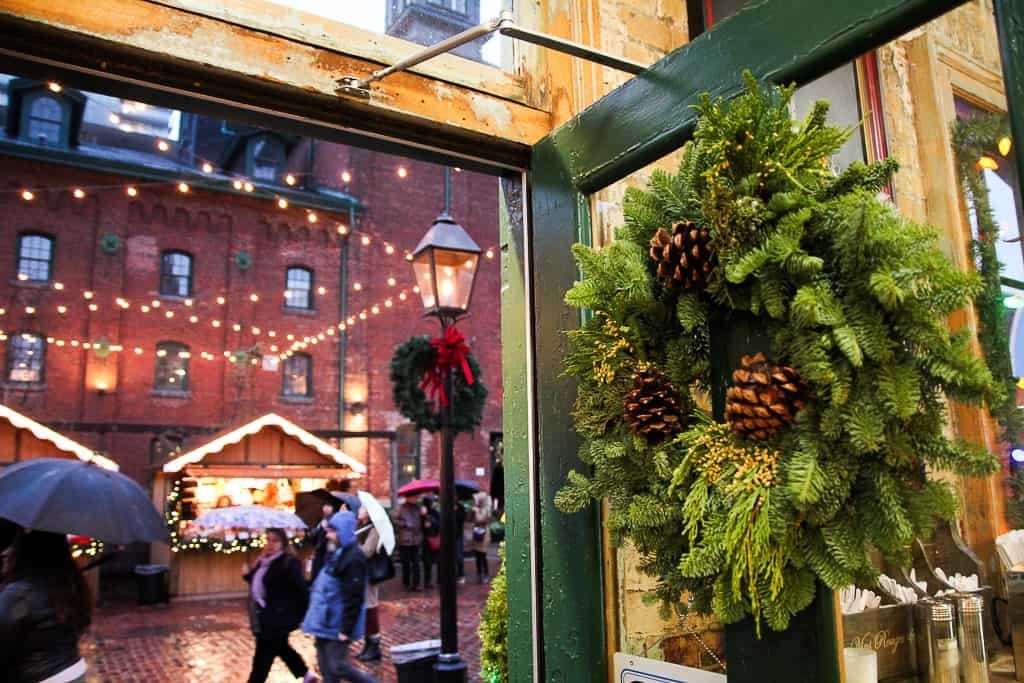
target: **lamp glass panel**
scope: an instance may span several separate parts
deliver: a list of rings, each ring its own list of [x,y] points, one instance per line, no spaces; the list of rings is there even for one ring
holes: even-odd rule
[[[420,294],[424,308],[431,309],[436,306],[431,257],[433,249],[428,248],[415,256],[412,263],[415,277],[420,290]]]
[[[437,285],[437,297],[441,308],[465,311],[468,307],[479,255],[467,252],[442,250],[438,249],[435,253]]]

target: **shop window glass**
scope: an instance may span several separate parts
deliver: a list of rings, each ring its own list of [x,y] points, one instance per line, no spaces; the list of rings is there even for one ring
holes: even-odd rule
[[[18,250],[17,276],[20,281],[42,283],[49,282],[52,274],[53,238],[38,234],[24,234],[19,237]]]
[[[175,342],[162,342],[157,345],[154,389],[161,391],[184,392],[189,391],[189,362],[191,354],[188,346]]]
[[[249,142],[249,172],[252,178],[259,181],[271,183],[276,182],[285,163],[286,153],[283,143],[277,139],[267,136],[259,136]]]
[[[287,269],[286,280],[286,306],[290,308],[307,309],[312,309],[312,296],[313,272],[309,269],[302,267],[292,267]]]
[[[296,354],[283,361],[283,380],[282,395],[289,397],[308,397],[312,395],[312,358],[306,354]]]
[[[27,333],[19,333],[11,336],[8,341],[7,362],[7,380],[11,382],[29,384],[43,383],[45,364],[45,341],[41,335]]]
[[[167,251],[162,254],[161,269],[160,294],[167,296],[186,297],[192,295],[192,257],[184,252],[176,251]]]
[[[48,145],[61,145],[63,140],[64,106],[57,98],[47,95],[37,95],[29,100],[27,104],[27,116],[22,137],[33,142]]]

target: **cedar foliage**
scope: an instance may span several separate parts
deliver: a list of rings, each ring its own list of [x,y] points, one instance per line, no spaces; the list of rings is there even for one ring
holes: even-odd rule
[[[485,683],[508,683],[508,603],[504,545],[499,550],[500,568],[493,581],[481,615],[479,628],[481,669],[480,676]]]
[[[1000,392],[983,360],[969,353],[967,332],[950,333],[945,320],[980,292],[979,277],[960,272],[938,251],[934,229],[904,220],[876,196],[897,168],[893,162],[854,165],[837,177],[827,163],[850,133],[825,125],[828,105],[820,101],[802,123],[791,120],[788,107],[793,88],[762,88],[749,74],[747,93],[729,104],[702,97],[694,140],[685,147],[678,174],[655,172],[647,190],[627,190],[624,223],[607,249],[573,248],[583,277],[565,296],[569,304],[595,312],[571,337],[565,372],[580,380],[575,415],[586,473],[573,472],[555,500],[561,511],[575,512],[604,497],[609,500],[609,525],[616,542],[630,541],[642,555],[642,570],[658,579],[656,594],[666,611],[680,602],[729,624],[750,615],[778,631],[814,599],[816,579],[835,589],[875,578],[869,552],[875,548],[889,561],[906,564],[912,539],[927,536],[937,520],[956,514],[954,491],[925,474],[931,468],[980,477],[995,470],[995,459],[981,448],[945,438],[946,398],[975,404],[999,400]],[[750,313],[770,334],[771,348],[762,349],[772,362],[794,367],[807,387],[807,403],[793,423],[766,441],[744,441],[705,415],[694,414],[695,394],[708,388],[712,318]],[[662,368],[692,410],[684,433],[654,445],[630,435],[622,420],[622,399],[638,362]],[[709,227],[718,262],[703,292],[682,292],[662,286],[655,278],[655,262],[644,258],[657,229],[686,220]]]

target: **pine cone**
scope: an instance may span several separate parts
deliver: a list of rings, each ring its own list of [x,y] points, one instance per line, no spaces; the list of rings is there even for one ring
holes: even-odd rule
[[[733,372],[733,386],[727,390],[726,417],[735,433],[748,439],[759,440],[768,438],[793,421],[797,412],[805,406],[802,397],[804,390],[799,375],[793,368],[768,363],[763,353],[759,353],[752,357],[746,355],[742,359],[742,367]]]
[[[685,289],[704,289],[707,284],[707,277],[714,268],[715,255],[710,245],[710,233],[707,227],[699,227],[691,221],[674,223],[671,235],[667,229],[660,228],[650,242],[650,256],[657,264],[656,277],[672,288],[682,285]]]
[[[682,426],[680,401],[679,396],[665,375],[657,369],[650,367],[640,367],[634,375],[634,388],[627,393],[624,401],[625,405],[624,420],[634,434],[644,436],[653,441],[658,441],[681,430]]]

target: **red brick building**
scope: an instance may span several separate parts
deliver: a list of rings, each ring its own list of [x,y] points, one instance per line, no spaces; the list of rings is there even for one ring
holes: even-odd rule
[[[0,400],[115,459],[126,473],[145,483],[170,449],[196,435],[273,411],[322,436],[340,436],[337,432],[389,432],[405,422],[392,404],[388,365],[394,346],[414,334],[437,334],[437,322],[424,318],[407,255],[443,208],[445,170],[438,166],[98,95],[51,88],[46,83],[0,78],[0,212],[0,341],[5,360]],[[493,447],[501,433],[501,383],[497,179],[459,170],[452,172],[451,213],[484,249],[470,317],[461,325],[482,367],[490,395],[481,428],[457,441],[457,477],[489,483]],[[381,497],[389,494],[394,465],[388,439],[348,436],[340,447],[369,466],[368,488]],[[436,476],[437,444],[423,433],[419,475]],[[418,468],[414,457],[397,462],[406,479]]]

